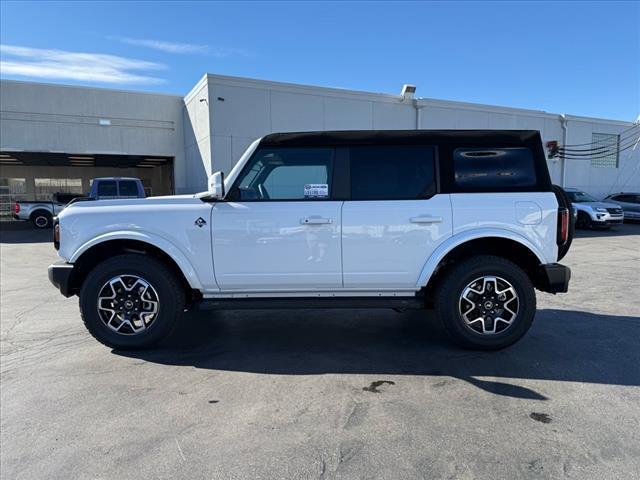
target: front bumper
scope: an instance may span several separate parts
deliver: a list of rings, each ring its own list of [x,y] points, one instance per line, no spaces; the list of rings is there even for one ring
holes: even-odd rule
[[[597,225],[607,225],[605,226],[613,225],[622,224],[624,220],[624,215],[613,215],[609,213],[599,212],[594,213],[596,214],[591,215],[592,222]]]
[[[72,282],[74,270],[74,265],[62,261],[50,265],[48,268],[48,276],[49,280],[55,287],[59,289],[62,295],[69,297],[76,293]]]
[[[544,264],[540,266],[538,288],[543,291],[550,293],[565,293],[568,291],[568,287],[571,276],[571,272],[570,268],[564,265],[556,263],[549,264]]]

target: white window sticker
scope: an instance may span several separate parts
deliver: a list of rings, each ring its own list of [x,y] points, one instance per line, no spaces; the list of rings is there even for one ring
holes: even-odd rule
[[[304,184],[304,198],[328,198],[328,184]]]

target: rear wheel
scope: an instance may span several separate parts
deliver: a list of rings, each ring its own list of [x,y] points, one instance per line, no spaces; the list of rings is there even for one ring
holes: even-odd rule
[[[504,348],[516,342],[528,331],[534,318],[536,307],[536,300],[534,288],[527,274],[514,263],[501,257],[482,255],[467,259],[456,265],[445,276],[435,294],[435,310],[453,340],[463,347],[484,350],[492,350]]]
[[[30,218],[33,223],[37,228],[42,229],[51,228],[53,221],[52,214],[45,210],[37,210],[32,214]]]
[[[177,318],[181,316],[184,308],[184,291],[178,280],[170,269],[160,261],[152,257],[138,254],[127,254],[114,257],[99,264],[89,273],[82,285],[80,293],[80,307],[81,315],[87,329],[100,342],[110,347],[118,349],[134,349],[152,346],[166,336],[172,329]]]

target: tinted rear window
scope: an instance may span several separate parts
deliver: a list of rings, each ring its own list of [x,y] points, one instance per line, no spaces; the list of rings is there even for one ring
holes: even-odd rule
[[[521,188],[532,187],[537,184],[537,180],[532,151],[528,148],[457,148],[453,155],[455,174],[455,183],[460,189],[482,190],[508,188]]]
[[[134,181],[129,180],[125,181],[119,181],[119,192],[120,196],[137,196],[138,192],[137,183]]]
[[[384,199],[393,200],[428,198],[436,192],[434,169],[434,148],[426,146],[365,146],[350,148],[351,200],[380,200]]]
[[[98,196],[117,196],[117,190],[115,181],[99,181],[97,192]]]

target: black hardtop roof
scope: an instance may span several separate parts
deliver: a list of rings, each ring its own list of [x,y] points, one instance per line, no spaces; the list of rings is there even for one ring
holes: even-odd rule
[[[343,131],[327,131],[305,132],[277,133],[266,135],[261,141],[261,146],[283,147],[288,146],[336,146],[359,145],[408,144],[419,144],[483,146],[490,147],[528,145],[541,145],[541,139],[539,131],[535,130],[347,130]]]

